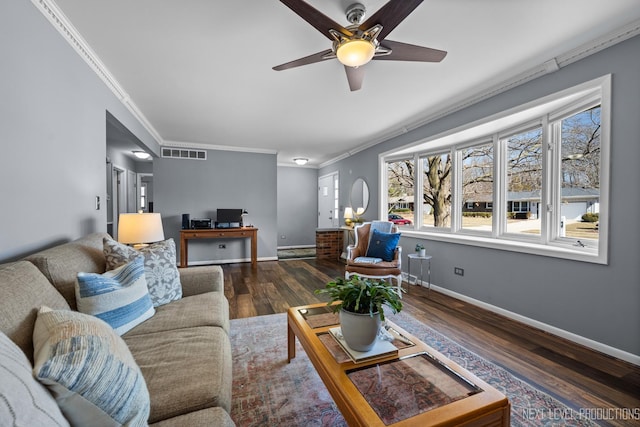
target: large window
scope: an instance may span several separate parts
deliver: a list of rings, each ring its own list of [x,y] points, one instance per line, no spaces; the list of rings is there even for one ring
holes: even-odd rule
[[[607,76],[479,122],[381,155],[382,184],[387,190],[383,205],[389,213],[395,212],[413,221],[405,230],[416,235],[425,234],[431,238],[602,263],[606,263],[606,214],[608,210],[606,183],[608,179],[608,122],[610,78]]]
[[[451,221],[451,167],[452,163],[450,154],[446,153],[442,154],[437,154],[421,158],[423,178],[422,205],[422,225],[426,227],[432,227],[441,228],[450,227]]]
[[[415,222],[414,211],[414,190],[415,164],[413,159],[405,159],[386,163],[386,177],[387,175],[386,186],[388,191],[387,196],[387,212],[389,215],[394,214],[401,216],[403,219],[411,221],[411,225]],[[398,225],[408,225],[405,223],[399,223]]]
[[[468,147],[457,150],[462,171],[461,193],[462,201],[466,205],[466,209],[461,213],[461,228],[466,230],[491,233],[492,229],[492,215],[483,209],[485,204],[493,200],[494,164],[494,148],[492,142],[481,142]]]

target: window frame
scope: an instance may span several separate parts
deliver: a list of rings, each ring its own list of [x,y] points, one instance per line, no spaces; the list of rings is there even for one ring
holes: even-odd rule
[[[608,264],[609,189],[610,171],[611,75],[601,77],[436,135],[379,154],[379,186],[380,214],[386,214],[385,210],[388,205],[386,163],[412,157],[416,166],[426,157],[449,152],[452,160],[451,228],[439,228],[422,225],[423,211],[422,201],[423,177],[422,168],[415,168],[414,193],[414,225],[403,228],[403,235],[414,237],[443,241],[602,264]],[[560,186],[558,178],[561,169],[559,130],[562,120],[596,105],[600,105],[600,163],[599,212],[600,216],[598,237],[584,247],[578,244],[580,239],[560,236]],[[535,126],[542,126],[542,183],[539,214],[541,221],[540,235],[524,236],[517,233],[506,233],[506,222],[501,217],[507,215],[505,175],[506,163],[506,144],[500,142],[508,136]],[[462,207],[462,184],[461,149],[482,144],[492,140],[494,147],[494,171],[492,211],[493,224],[491,233],[461,229]]]

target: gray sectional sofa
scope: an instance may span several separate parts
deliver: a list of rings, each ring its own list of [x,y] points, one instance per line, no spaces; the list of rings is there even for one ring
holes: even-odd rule
[[[232,364],[231,347],[228,334],[230,325],[228,300],[224,296],[223,273],[219,265],[179,269],[182,298],[156,308],[153,316],[121,335],[144,378],[150,399],[148,423],[154,426],[234,426],[229,414],[231,408]],[[38,310],[44,305],[56,310],[76,310],[74,287],[78,272],[101,273],[105,272],[105,258],[103,252],[103,239],[109,236],[103,233],[96,233],[40,252],[19,261],[0,265],[0,331],[21,349],[29,362],[34,363],[33,333]],[[9,409],[15,417],[22,411],[33,411],[33,404],[41,410],[45,405],[25,401]]]

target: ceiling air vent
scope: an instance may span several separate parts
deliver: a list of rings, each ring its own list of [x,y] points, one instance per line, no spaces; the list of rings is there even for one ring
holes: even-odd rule
[[[177,148],[170,148],[162,148],[162,157],[165,158],[193,159],[198,160],[207,160],[207,152],[204,150],[187,149]]]

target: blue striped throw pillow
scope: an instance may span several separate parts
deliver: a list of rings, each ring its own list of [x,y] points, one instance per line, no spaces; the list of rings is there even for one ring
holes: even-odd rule
[[[104,274],[88,273],[78,273],[75,291],[78,311],[98,317],[114,328],[119,335],[123,334],[154,315],[155,311],[147,288],[143,257],[139,256],[132,261]]]
[[[67,420],[74,426],[147,426],[150,409],[150,398],[144,377],[123,339],[107,324],[96,317],[69,310],[52,310],[44,305],[38,312],[33,332],[34,354],[34,363],[33,374],[51,392]]]

